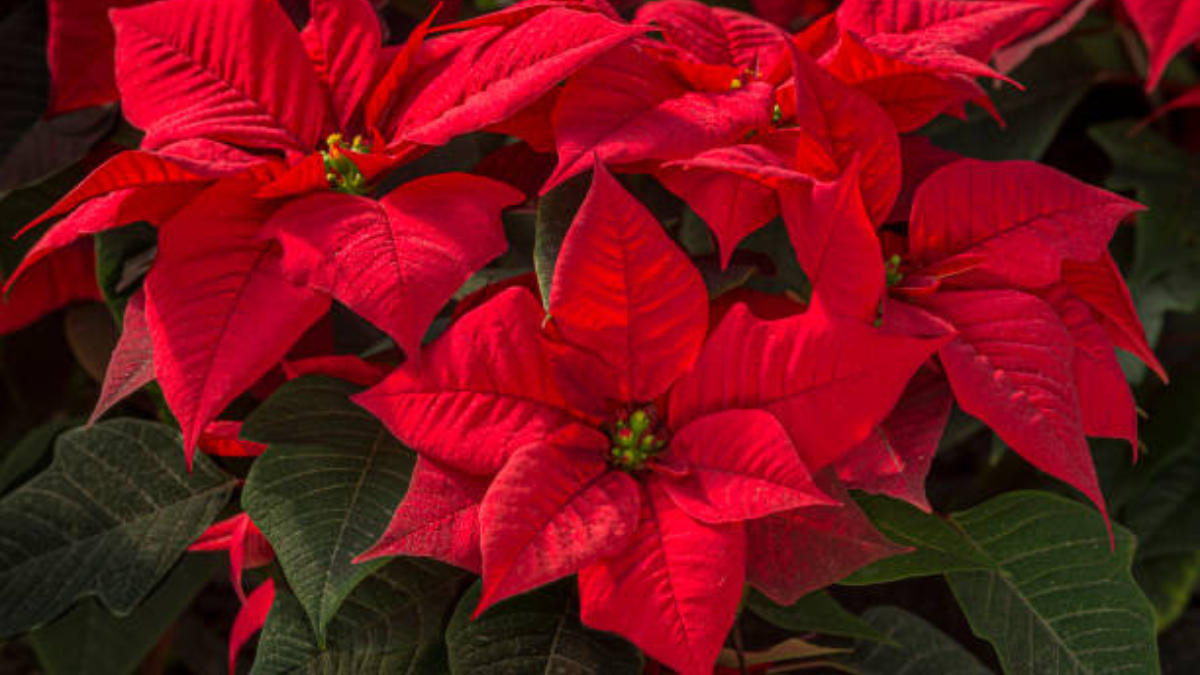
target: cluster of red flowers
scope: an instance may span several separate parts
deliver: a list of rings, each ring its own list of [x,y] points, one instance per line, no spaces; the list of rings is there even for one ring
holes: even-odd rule
[[[527,0],[490,15],[431,28],[433,16],[397,46],[387,46],[368,0],[314,0],[299,32],[276,0],[168,0],[114,10],[116,81],[125,118],[146,133],[140,149],[115,155],[30,227],[59,216],[8,282],[19,287],[78,250],[87,236],[142,220],[158,227],[157,255],[128,307],[97,414],[154,378],[182,427],[186,448],[221,445],[216,417],[278,364],[337,301],[391,336],[407,359],[385,377],[358,363],[354,379],[375,384],[356,399],[420,456],[411,486],[384,537],[363,556],[428,555],[483,574],[480,609],[565,576],[578,575],[583,623],[619,633],[684,675],[710,672],[748,583],[785,604],[899,548],[880,535],[847,496],[847,488],[886,493],[928,509],[922,485],[953,402],[991,427],[1015,452],[1104,507],[1085,437],[1137,438],[1135,405],[1112,348],[1127,349],[1160,373],[1106,244],[1137,204],[1034,163],[963,160],[908,134],[938,116],[989,103],[976,77],[1004,78],[988,64],[996,53],[1044,27],[1038,4],[952,0],[848,0],[795,35],[753,16],[683,0],[650,1],[626,21],[602,0]],[[709,227],[724,265],[744,238],[780,215],[812,292],[802,299],[737,289],[713,298],[691,257],[612,174],[648,174],[685,202]],[[422,347],[427,328],[465,281],[507,249],[501,215],[590,170],[591,184],[541,285],[522,277],[467,304],[444,334]],[[423,175],[398,184],[382,180],[457,136],[484,130],[513,137],[476,172]],[[200,547],[230,546],[255,565],[271,557],[264,541],[244,551],[254,526],[243,516],[221,524]]]

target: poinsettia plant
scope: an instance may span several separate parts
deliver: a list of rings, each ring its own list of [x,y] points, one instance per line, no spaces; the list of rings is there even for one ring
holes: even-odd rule
[[[432,4],[394,0],[21,0],[0,13],[5,116],[0,117],[0,371],[6,384],[0,438],[0,658],[22,672],[662,673],[1135,672],[1187,669],[1200,557],[1193,314],[1200,308],[1196,224],[1200,145],[1187,122],[1197,101],[1193,53],[1200,7],[1169,0],[1086,1],[878,0],[751,2],[545,0]]]

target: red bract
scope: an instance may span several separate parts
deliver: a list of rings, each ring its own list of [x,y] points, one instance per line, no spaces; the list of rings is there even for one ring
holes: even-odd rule
[[[51,97],[47,114],[58,114],[81,108],[116,101],[118,96],[114,75],[113,48],[115,39],[107,16],[110,9],[144,4],[148,0],[47,0],[48,24],[47,59],[51,77]]]
[[[414,480],[387,533],[362,559],[395,554],[428,555],[483,572],[484,589],[479,611],[512,595],[578,572],[584,623],[625,635],[654,657],[687,675],[709,672],[734,617],[746,577],[773,597],[788,602],[892,551],[833,483],[819,489],[812,477],[862,439],[893,405],[910,375],[941,342],[882,335],[862,322],[832,317],[818,303],[806,312],[778,321],[762,321],[737,304],[708,337],[708,299],[700,274],[648,213],[597,163],[592,188],[561,247],[546,314],[529,290],[517,285],[467,313],[424,353],[356,399],[421,455]]]
[[[1184,48],[1194,45],[1200,38],[1200,0],[1124,0],[1125,7],[1142,37],[1147,49],[1149,58],[1146,86],[1147,91],[1154,89],[1171,59]]]
[[[0,294],[0,335],[16,331],[28,326],[47,314],[72,302],[83,300],[99,300],[101,296],[95,279],[94,256],[91,246],[85,244],[72,247],[27,269],[25,273],[26,282],[6,295]]]
[[[145,322],[153,344],[153,371],[183,428],[189,454],[203,426],[278,361],[336,299],[385,331],[405,350],[413,352],[436,313],[468,276],[506,249],[499,211],[524,199],[518,191],[491,179],[456,173],[419,178],[377,199],[369,198],[379,177],[423,151],[407,139],[440,143],[454,135],[496,124],[545,95],[557,82],[599,54],[640,32],[582,6],[550,4],[514,8],[528,14],[523,24],[482,23],[425,43],[426,22],[399,49],[382,49],[376,16],[365,0],[312,0],[310,24],[298,33],[274,0],[172,0],[112,13],[117,35],[117,76],[126,118],[146,132],[143,149],[114,157],[35,222],[66,214],[34,247],[18,274],[83,236],[142,219],[160,226],[158,256],[145,282]],[[129,388],[112,384],[105,406]]]
[[[901,132],[913,131],[940,114],[962,115],[965,102],[974,102],[990,108],[990,102],[974,80],[977,76],[1003,77],[986,64],[999,47],[1018,34],[1024,23],[1044,13],[1033,4],[997,2],[965,2],[961,0],[910,0],[883,4],[854,0],[842,4],[834,17],[816,23],[799,36],[797,42],[842,81],[867,93],[887,111]]]
[[[1118,222],[1141,207],[1130,201],[1029,162],[988,163],[964,159],[940,169],[921,185],[914,201],[906,253],[890,262],[890,298],[884,306],[885,329],[912,336],[957,332],[957,336],[938,353],[945,376],[961,408],[988,424],[1007,444],[1035,466],[1081,490],[1103,511],[1104,506],[1085,436],[1117,437],[1138,444],[1134,401],[1113,353],[1113,345],[1128,348],[1161,373],[1150,351],[1123,284],[1105,249]],[[933,387],[925,405],[915,396],[898,408],[879,433],[902,441],[891,445],[901,460],[921,466],[945,419],[941,395]],[[845,478],[861,472],[878,489],[926,505],[920,494],[902,485],[889,489],[864,466],[842,467]],[[879,458],[875,471],[893,459],[877,451],[859,450]],[[873,489],[866,481],[851,481],[856,486]]]
[[[786,190],[791,224],[819,219],[810,203],[816,184],[855,180],[870,219],[879,223],[887,214],[899,188],[898,146],[894,127],[871,98],[842,84],[793,47],[788,36],[773,25],[747,15],[683,0],[645,4],[636,18],[661,30],[665,44],[642,38],[572,77],[558,97],[553,116],[559,164],[546,187],[551,187],[588,167],[594,153],[607,163],[648,168],[671,190],[684,199],[712,228],[725,263],[742,237],[779,215]]]

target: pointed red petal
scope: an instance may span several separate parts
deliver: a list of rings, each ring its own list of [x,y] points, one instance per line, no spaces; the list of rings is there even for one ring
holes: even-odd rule
[[[747,542],[742,525],[708,525],[693,520],[652,481],[643,492],[640,524],[626,550],[579,572],[582,622],[589,627],[620,633],[654,658],[684,675],[709,675],[725,637],[734,622],[736,609],[742,595]]]
[[[1030,18],[1042,13],[1042,8],[1029,3],[1015,2],[944,0],[900,0],[883,4],[869,0],[850,0],[840,5],[837,16],[841,27],[867,39],[868,46],[885,47],[898,58],[920,65],[953,69],[955,62],[968,71],[979,68],[974,74],[987,75],[986,64],[998,47],[1016,35]]]
[[[984,257],[975,272],[990,274],[1007,282],[1029,288],[1044,286],[1060,279],[1063,260],[1092,261],[1103,255],[1119,221],[1143,207],[1118,195],[1081,182],[1052,168],[1026,161],[990,162],[967,159],[950,164],[934,172],[915,193],[910,231],[910,251],[915,262],[926,265],[967,251]]]
[[[386,530],[379,540],[353,561],[359,563],[385,556],[405,555],[435,558],[478,574],[482,571],[479,518],[480,506],[491,479],[473,476],[443,466],[419,454],[409,487]]]
[[[85,204],[66,218],[52,226],[27,253],[21,264],[7,280],[6,288],[11,289],[33,267],[41,263],[45,257],[77,244],[84,237],[137,221],[145,221],[157,224],[165,221],[183,205],[200,192],[203,183],[191,183],[182,185],[170,185],[122,190],[108,194]]]
[[[354,401],[380,418],[396,436],[408,446],[454,468],[481,476],[497,473],[511,452],[532,442],[540,442],[575,419],[558,388],[550,361],[550,351],[539,328],[544,315],[540,304],[526,288],[512,288],[465,315],[415,359],[406,362],[379,385],[354,397]]]
[[[747,523],[747,579],[758,589],[775,602],[784,605],[791,605],[807,594],[840,580],[864,565],[906,551],[882,536],[835,481],[824,480],[819,483],[828,493],[837,497],[841,503],[836,506],[819,506],[776,514]]]
[[[684,159],[717,146],[738,142],[748,131],[768,128],[774,88],[762,82],[751,82],[740,88],[721,92],[692,91],[683,85],[672,71],[656,59],[631,45],[614,51],[571,77],[560,94],[553,118],[559,163],[544,191],[589,168],[595,153],[609,166],[649,159],[664,160]]]
[[[710,412],[733,408],[761,408],[773,414],[788,432],[806,466],[813,472],[830,464],[862,440],[890,412],[913,373],[945,340],[926,340],[886,335],[856,320],[833,318],[813,307],[802,314],[774,321],[756,319],[743,304],[733,307],[707,341],[693,369],[672,390],[668,409],[678,425]]]
[[[943,374],[929,365],[921,368],[906,388],[895,408],[865,441],[846,455],[836,466],[837,477],[849,488],[891,496],[908,502],[927,512],[931,510],[925,491],[925,482],[953,405],[953,396]]]
[[[670,190],[683,199],[706,222],[716,238],[723,266],[727,264],[739,242],[750,233],[765,225],[779,215],[779,199],[775,193],[788,183],[809,183],[812,176],[800,171],[795,158],[808,150],[809,137],[792,130],[770,132],[760,137],[758,142],[717,147],[690,158],[666,163],[655,171],[655,176]]]
[[[1145,331],[1137,314],[1128,290],[1115,263],[1110,254],[1106,253],[1099,259],[1093,262],[1064,261],[1062,279],[1078,297],[1087,303],[1096,314],[1114,344],[1136,356],[1157,374],[1164,383],[1168,381],[1168,377],[1147,341]]]
[[[109,360],[98,400],[87,423],[91,425],[115,405],[143,387],[154,379],[153,350],[152,340],[145,316],[145,295],[143,289],[138,289],[130,298],[125,307],[121,334]]]
[[[274,0],[175,0],[170,3],[152,3],[111,13],[117,37],[116,58],[117,83],[122,93],[122,111],[132,124],[148,132],[142,146],[153,150],[173,141],[201,137],[242,146],[306,153],[316,148],[332,123],[324,95],[304,47],[286,14]]]
[[[1200,39],[1200,0],[1125,0],[1123,4],[1141,35],[1149,54],[1149,59],[1146,88],[1149,92],[1155,88],[1171,59],[1180,51]]]
[[[186,183],[203,183],[208,179],[189,171],[155,153],[134,150],[120,153],[97,168],[49,209],[18,232],[17,237],[51,218],[68,213],[90,200],[122,189]]]
[[[838,81],[809,57],[793,49],[792,61],[795,77],[796,122],[801,130],[813,136],[835,163],[836,169],[833,173],[815,166],[809,169],[810,173],[825,180],[833,180],[857,162],[859,167],[859,187],[862,192],[863,203],[875,224],[880,224],[890,212],[900,187],[900,146],[896,130],[887,114],[867,95]],[[802,154],[798,159],[803,167],[804,159]]]
[[[813,286],[813,303],[820,303],[828,314],[872,321],[877,315],[886,286],[882,251],[872,223],[861,201],[858,177],[858,165],[854,162],[843,176],[831,183],[817,182],[806,185],[784,185],[779,192],[782,215],[799,262]]]
[[[985,93],[972,78],[956,73],[941,73],[925,67],[915,65],[869,50],[852,34],[843,32],[835,55],[828,68],[838,79],[868,94],[886,111],[900,132],[915,131],[939,115],[950,113],[970,101],[987,100]]]
[[[413,61],[437,15],[436,10],[411,31],[405,42],[389,63],[387,69],[371,91],[364,105],[364,125],[367,130],[379,131],[381,125],[390,117],[398,90],[408,77]],[[381,57],[387,52],[380,52]]]
[[[1096,320],[1087,305],[1062,285],[1054,285],[1041,296],[1057,310],[1074,343],[1072,369],[1078,394],[1083,430],[1089,436],[1121,439],[1130,442],[1132,451],[1138,450],[1136,405],[1126,377],[1118,361],[1111,341],[1103,328]]]
[[[114,39],[108,16],[109,9],[134,5],[145,0],[90,0],[83,2],[64,0],[48,0],[48,26],[47,56],[51,77],[51,99],[47,113],[53,115],[118,100],[118,93],[115,82],[113,61]]]
[[[274,579],[268,579],[253,591],[236,616],[231,631],[228,652],[228,663],[230,675],[235,675],[238,654],[247,641],[265,625],[270,610],[274,600],[275,592]]]
[[[654,23],[661,31],[665,42],[699,62],[714,65],[730,65],[742,70],[750,70],[768,73],[787,55],[786,35],[775,26],[750,15],[719,7],[711,7],[692,0],[663,0],[642,5],[634,19],[639,23]]]
[[[669,238],[650,212],[622,188],[602,165],[597,165],[591,188],[565,238],[557,260],[549,302],[549,315],[565,341],[595,354],[611,367],[618,383],[620,401],[650,401],[660,395],[691,365],[703,343],[707,325],[707,293],[701,276],[684,253]]]
[[[0,292],[0,335],[19,330],[33,323],[42,317],[74,301],[102,299],[96,280],[92,247],[86,241],[41,259],[35,264],[24,263],[9,280],[9,286],[17,277],[17,273],[22,273],[21,282],[6,295]]]
[[[1082,491],[1102,512],[1106,511],[1084,432],[1072,365],[1074,342],[1055,310],[1037,297],[1012,290],[940,292],[922,300],[922,305],[955,325],[959,336],[939,352],[959,406],[991,427],[1009,446],[1034,466]]]
[[[557,436],[551,443],[529,446],[515,453],[492,483],[480,511],[484,591],[474,614],[478,615],[494,603],[575,573],[605,557],[619,554],[625,549],[637,526],[641,509],[638,485],[627,473],[610,470],[605,461],[610,441],[596,429],[576,426]]]
[[[772,415],[758,410],[727,410],[698,418],[675,432],[670,442],[669,457],[686,462],[686,474],[676,479],[666,478],[661,482],[665,491],[691,518],[708,523],[725,523],[749,520],[804,506],[832,503],[814,484],[784,429]]]
[[[146,316],[152,337],[156,376],[171,409],[182,425],[186,453],[190,459],[201,430],[235,398],[269,370],[328,308],[330,300],[287,281],[279,265],[279,256],[270,243],[256,237],[270,206],[249,196],[256,184],[228,183],[216,185],[182,210],[162,230],[155,264],[145,280]]]
[[[315,70],[329,92],[334,114],[339,128],[345,129],[349,127],[360,103],[372,82],[382,40],[378,19],[373,8],[368,0],[310,0],[310,22],[301,35]]]
[[[466,174],[451,173],[428,176],[407,183],[377,200],[326,192],[289,202],[275,213],[264,227],[264,235],[276,237],[283,246],[283,268],[291,279],[328,293],[394,338],[409,355],[415,354],[429,325],[446,302],[470,275],[504,252],[507,244],[500,219],[501,209],[525,201],[521,193],[498,181]]]
[[[509,29],[489,27],[477,29],[471,39],[465,41],[445,68],[408,89],[409,94],[396,105],[403,112],[395,123],[387,126],[398,136],[428,145],[441,145],[456,136],[500,122],[533,103],[564,79],[602,54],[642,32],[641,28],[619,24],[598,13],[573,11],[565,8],[550,8]]]

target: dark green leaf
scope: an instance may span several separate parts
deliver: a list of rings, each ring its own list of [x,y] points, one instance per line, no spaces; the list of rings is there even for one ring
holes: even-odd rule
[[[385,529],[408,486],[414,461],[413,453],[401,445],[379,421],[347,398],[358,388],[336,379],[312,377],[289,381],[248,418],[243,433],[248,438],[271,444],[268,450],[254,462],[242,494],[242,506],[272,544],[290,586],[309,615],[319,643],[323,643],[327,626],[349,593],[364,578],[384,564],[383,559],[355,565],[351,560],[375,542]]]
[[[1177,148],[1150,129],[1133,134],[1133,122],[1123,121],[1092,127],[1088,132],[1112,159],[1114,168],[1106,184],[1112,189],[1130,191],[1149,209],[1138,216],[1133,264],[1129,272],[1128,281],[1151,345],[1155,344],[1161,331],[1165,315],[1170,312],[1191,312],[1200,307],[1200,192],[1195,186],[1200,184],[1200,161]]]
[[[757,591],[751,591],[747,605],[757,615],[774,625],[795,632],[811,632],[876,641],[888,641],[887,637],[854,614],[848,611],[826,592],[820,591],[809,594],[790,606],[778,605]]]
[[[618,636],[589,629],[580,623],[577,603],[570,592],[570,582],[563,582],[504,601],[489,609],[478,619],[471,619],[480,597],[481,585],[477,582],[459,603],[446,634],[451,675],[524,675],[528,673],[553,673],[557,675],[641,675],[643,666],[640,652]]]
[[[988,559],[966,541],[959,530],[950,522],[936,515],[928,514],[905,502],[880,496],[858,495],[858,501],[877,528],[895,543],[915,548],[913,552],[884,559],[862,569],[840,583],[854,585],[881,583],[914,577],[942,574],[948,571],[985,568],[989,565]]]
[[[185,467],[181,440],[177,432],[161,425],[135,420],[117,420],[62,434],[56,443],[54,461],[47,470],[0,500],[0,591],[5,610],[0,616],[0,636],[13,634],[44,624],[83,597],[95,596],[113,612],[122,616],[132,611],[170,569],[185,549],[211,522],[228,499],[235,482],[202,456],[197,456],[191,473]]]
[[[946,578],[976,634],[992,643],[1007,673],[1145,673],[1149,675],[1159,673],[1153,609],[1130,575],[1134,538],[1123,527],[1112,525],[1116,548],[1112,551],[1103,521],[1093,508],[1049,493],[1024,491],[1008,493],[952,517],[966,539],[992,562],[992,569],[950,572]]]
[[[96,268],[98,284],[115,318],[119,321],[123,318],[125,304],[136,289],[140,286],[139,281],[148,270],[156,252],[157,230],[145,222],[99,233],[94,239],[96,255]]]
[[[47,675],[126,675],[134,672],[138,665],[217,571],[227,568],[217,556],[190,555],[186,557],[146,599],[126,617],[115,617],[93,598],[85,600],[59,619],[32,633],[31,642]]]
[[[1178,619],[1189,605],[1200,577],[1200,551],[1189,552],[1152,556],[1145,559],[1135,558],[1133,573],[1139,585],[1155,609],[1156,627],[1160,632],[1168,627]]]
[[[923,619],[896,607],[872,607],[863,614],[863,620],[889,638],[888,644],[874,643],[861,644],[849,657],[840,660],[861,675],[894,675],[900,673],[962,675],[990,675],[991,671],[982,665],[970,652]]]
[[[49,208],[87,175],[81,167],[75,166],[43,182],[6,194],[0,193],[0,241],[5,242],[0,247],[0,272],[8,273],[15,269],[27,251],[46,230],[43,226],[14,240],[12,239],[22,228]]]
[[[17,444],[5,452],[0,460],[0,495],[21,482],[35,470],[53,447],[55,439],[65,430],[79,425],[82,421],[75,419],[53,421],[40,426],[31,431]]]
[[[441,638],[449,615],[468,577],[465,573],[433,561],[414,559],[395,559],[362,582],[346,600],[342,609],[329,624],[325,650],[318,646],[304,611],[295,597],[280,586],[260,639],[257,655],[251,675],[277,675],[285,673],[364,675],[445,675],[444,648]]]
[[[96,143],[109,134],[119,116],[115,104],[91,107],[56,116],[50,119],[40,119],[28,129],[7,155],[0,159],[0,192],[36,183],[83,159]]]

